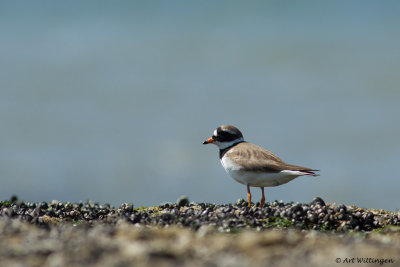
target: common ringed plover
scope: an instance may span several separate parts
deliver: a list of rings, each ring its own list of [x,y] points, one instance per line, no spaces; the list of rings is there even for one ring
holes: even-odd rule
[[[284,184],[300,176],[319,176],[314,172],[319,171],[309,168],[285,163],[278,157],[269,151],[251,143],[245,141],[242,134],[239,129],[231,125],[224,125],[217,128],[213,133],[212,137],[206,140],[203,144],[215,144],[219,149],[219,155],[221,163],[227,173],[238,182],[247,186],[248,198],[248,206],[251,207],[251,196],[250,187],[257,187],[261,188],[262,196],[260,203],[260,207],[264,206],[265,202],[264,187],[270,187]]]

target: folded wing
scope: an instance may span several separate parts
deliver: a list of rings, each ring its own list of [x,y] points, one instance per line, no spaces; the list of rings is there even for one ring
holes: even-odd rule
[[[290,171],[298,171],[300,176],[301,175],[319,176],[314,172],[318,170],[316,170],[309,168],[295,165],[287,164],[278,157],[271,152],[267,150],[253,144],[245,142],[238,144],[229,151],[228,152],[230,159],[235,163],[239,165],[244,167],[247,171],[262,172],[267,172],[276,173],[287,170]]]

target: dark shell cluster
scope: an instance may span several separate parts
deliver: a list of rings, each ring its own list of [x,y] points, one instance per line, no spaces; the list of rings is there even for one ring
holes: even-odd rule
[[[78,203],[62,203],[57,201],[34,203],[21,202],[14,196],[9,200],[0,202],[0,216],[16,219],[38,225],[45,226],[63,223],[83,224],[90,225],[99,223],[108,224],[116,224],[120,219],[133,224],[163,226],[176,225],[197,230],[203,226],[212,226],[223,232],[236,231],[245,228],[254,228],[258,230],[275,227],[305,229],[340,232],[349,230],[360,231],[369,231],[389,225],[400,225],[400,213],[377,210],[371,210],[350,206],[331,204],[327,204],[320,198],[316,198],[309,204],[273,202],[267,204],[262,208],[255,206],[249,208],[245,200],[239,199],[236,204],[220,205],[201,203],[190,203],[187,197],[181,197],[176,203],[157,206],[135,208],[133,204],[126,203],[117,208],[107,204],[103,205],[90,201]]]

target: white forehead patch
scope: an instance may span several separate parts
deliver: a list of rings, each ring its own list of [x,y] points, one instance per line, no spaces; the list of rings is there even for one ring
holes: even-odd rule
[[[217,128],[213,133],[214,136],[217,136]]]

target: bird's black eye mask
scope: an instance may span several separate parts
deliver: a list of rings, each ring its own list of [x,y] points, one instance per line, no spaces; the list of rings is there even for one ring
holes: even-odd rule
[[[217,132],[217,136],[213,135],[212,138],[217,141],[223,142],[227,142],[235,140],[239,137],[238,136],[234,134],[228,133],[230,132],[221,131]]]

